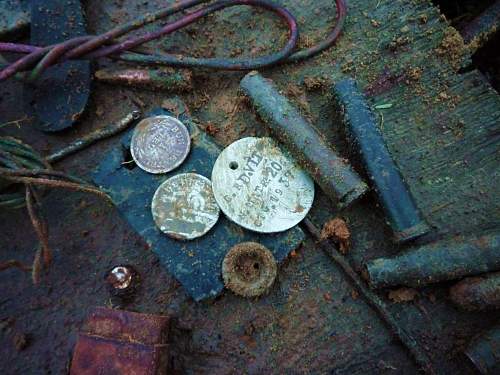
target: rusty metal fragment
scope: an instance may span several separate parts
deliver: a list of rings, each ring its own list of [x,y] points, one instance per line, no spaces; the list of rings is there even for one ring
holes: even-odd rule
[[[496,272],[475,277],[466,278],[450,288],[450,298],[456,305],[466,310],[474,311],[477,310],[483,310],[500,309],[500,272]]]
[[[166,90],[176,92],[186,92],[192,90],[192,73],[188,70],[178,70],[170,68],[164,68],[160,69],[104,69],[98,70],[95,74],[95,78],[99,81],[112,84],[156,90]]]
[[[280,142],[284,144],[297,161],[312,177],[329,197],[336,202],[338,206],[342,208],[348,206],[367,191],[367,186],[355,172],[345,159],[336,154],[333,150],[313,127],[286,98],[282,95],[270,80],[266,79],[256,72],[251,72],[242,79],[240,85],[243,90],[250,98],[257,112],[266,123],[275,138]]]
[[[359,155],[361,160],[373,186],[394,234],[394,241],[400,243],[412,240],[429,232],[429,228],[418,209],[409,190],[386,145],[373,113],[358,87],[354,79],[345,79],[335,84],[333,92],[336,98],[338,107],[343,114],[343,119],[350,143]]]
[[[70,374],[75,375],[118,374],[157,375],[166,373],[168,362],[168,345],[169,317],[163,316],[144,314],[98,307],[90,313],[78,337],[72,360]]]
[[[274,282],[277,274],[277,264],[271,252],[264,246],[255,242],[246,242],[238,244],[231,248],[225,257],[222,266],[222,274],[226,288],[243,297],[256,297],[266,293]]]
[[[417,287],[448,280],[452,280],[471,275],[475,275],[487,272],[500,270],[500,234],[496,233],[467,239],[461,238],[445,241],[441,241],[428,245],[412,249],[396,257],[375,259],[367,263],[365,267],[365,274],[371,286],[376,288],[400,285]]]
[[[497,324],[496,326],[480,336],[474,339],[465,351],[465,354],[481,374],[500,374],[500,324]]]

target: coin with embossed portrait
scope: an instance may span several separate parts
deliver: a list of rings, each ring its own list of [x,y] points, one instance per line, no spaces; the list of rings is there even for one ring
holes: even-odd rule
[[[245,228],[258,232],[269,233],[284,231],[299,223],[307,214],[312,205],[314,197],[314,183],[310,177],[295,161],[289,154],[270,138],[262,138],[248,137],[236,141],[223,150],[216,161],[212,173],[212,184],[215,198],[221,209],[229,219]]]
[[[188,155],[190,148],[190,136],[188,131],[184,124],[174,117],[163,115],[144,119],[135,127],[131,142],[131,154],[134,160],[139,167],[147,172],[157,174],[169,172],[181,165]]]
[[[185,173],[176,175],[168,179],[159,186],[153,197],[152,204],[152,212],[153,218],[158,228],[163,232],[173,238],[181,240],[189,240],[200,237],[208,232],[216,223],[219,217],[219,208],[213,194],[210,180],[203,176],[193,173]]]

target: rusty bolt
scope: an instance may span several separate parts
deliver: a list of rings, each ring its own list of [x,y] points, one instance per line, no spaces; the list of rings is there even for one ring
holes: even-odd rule
[[[108,272],[106,276],[106,280],[112,288],[118,291],[122,291],[128,289],[131,285],[135,276],[135,272],[132,267],[128,266],[115,266]]]

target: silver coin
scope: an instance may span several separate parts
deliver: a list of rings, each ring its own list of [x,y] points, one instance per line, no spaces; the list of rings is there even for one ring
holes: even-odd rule
[[[213,194],[210,180],[203,176],[192,173],[184,173],[171,177],[161,184],[155,193],[152,202],[152,213],[155,223],[161,231],[173,238],[183,240],[190,240],[201,236],[207,233],[216,223],[219,217],[219,208]]]
[[[181,165],[188,155],[190,148],[190,136],[188,131],[184,124],[175,118],[170,116],[156,116],[144,119],[135,127],[131,142],[131,154],[134,160],[139,167],[147,172],[156,174],[169,172]]]
[[[221,209],[229,219],[245,228],[258,232],[269,233],[284,231],[299,223],[307,214],[312,205],[314,197],[314,184],[311,178],[296,163],[291,156],[285,152],[270,138],[260,138],[251,137],[241,139],[228,146],[219,156],[215,163],[212,173],[212,184],[215,198]]]

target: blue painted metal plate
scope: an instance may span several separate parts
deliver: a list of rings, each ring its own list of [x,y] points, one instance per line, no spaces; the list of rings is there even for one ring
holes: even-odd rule
[[[170,238],[161,232],[155,224],[151,212],[151,201],[156,190],[163,181],[176,174],[194,172],[210,178],[213,166],[221,150],[214,140],[199,129],[184,112],[177,117],[189,128],[192,139],[191,153],[180,167],[174,171],[163,175],[153,175],[142,170],[133,163],[122,164],[130,159],[129,150],[133,128],[122,137],[121,145],[108,153],[93,174],[94,182],[109,193],[119,210],[130,224],[144,239],[159,259],[161,264],[180,282],[191,297],[197,301],[217,296],[224,288],[221,273],[223,258],[232,246],[245,241],[253,241],[261,243],[272,251],[275,259],[279,262],[285,259],[291,251],[297,248],[305,238],[303,231],[297,226],[284,232],[272,234],[260,234],[249,231],[231,222],[222,215],[216,225],[204,236],[191,241],[180,241]],[[159,108],[146,116],[161,115],[175,115]]]

